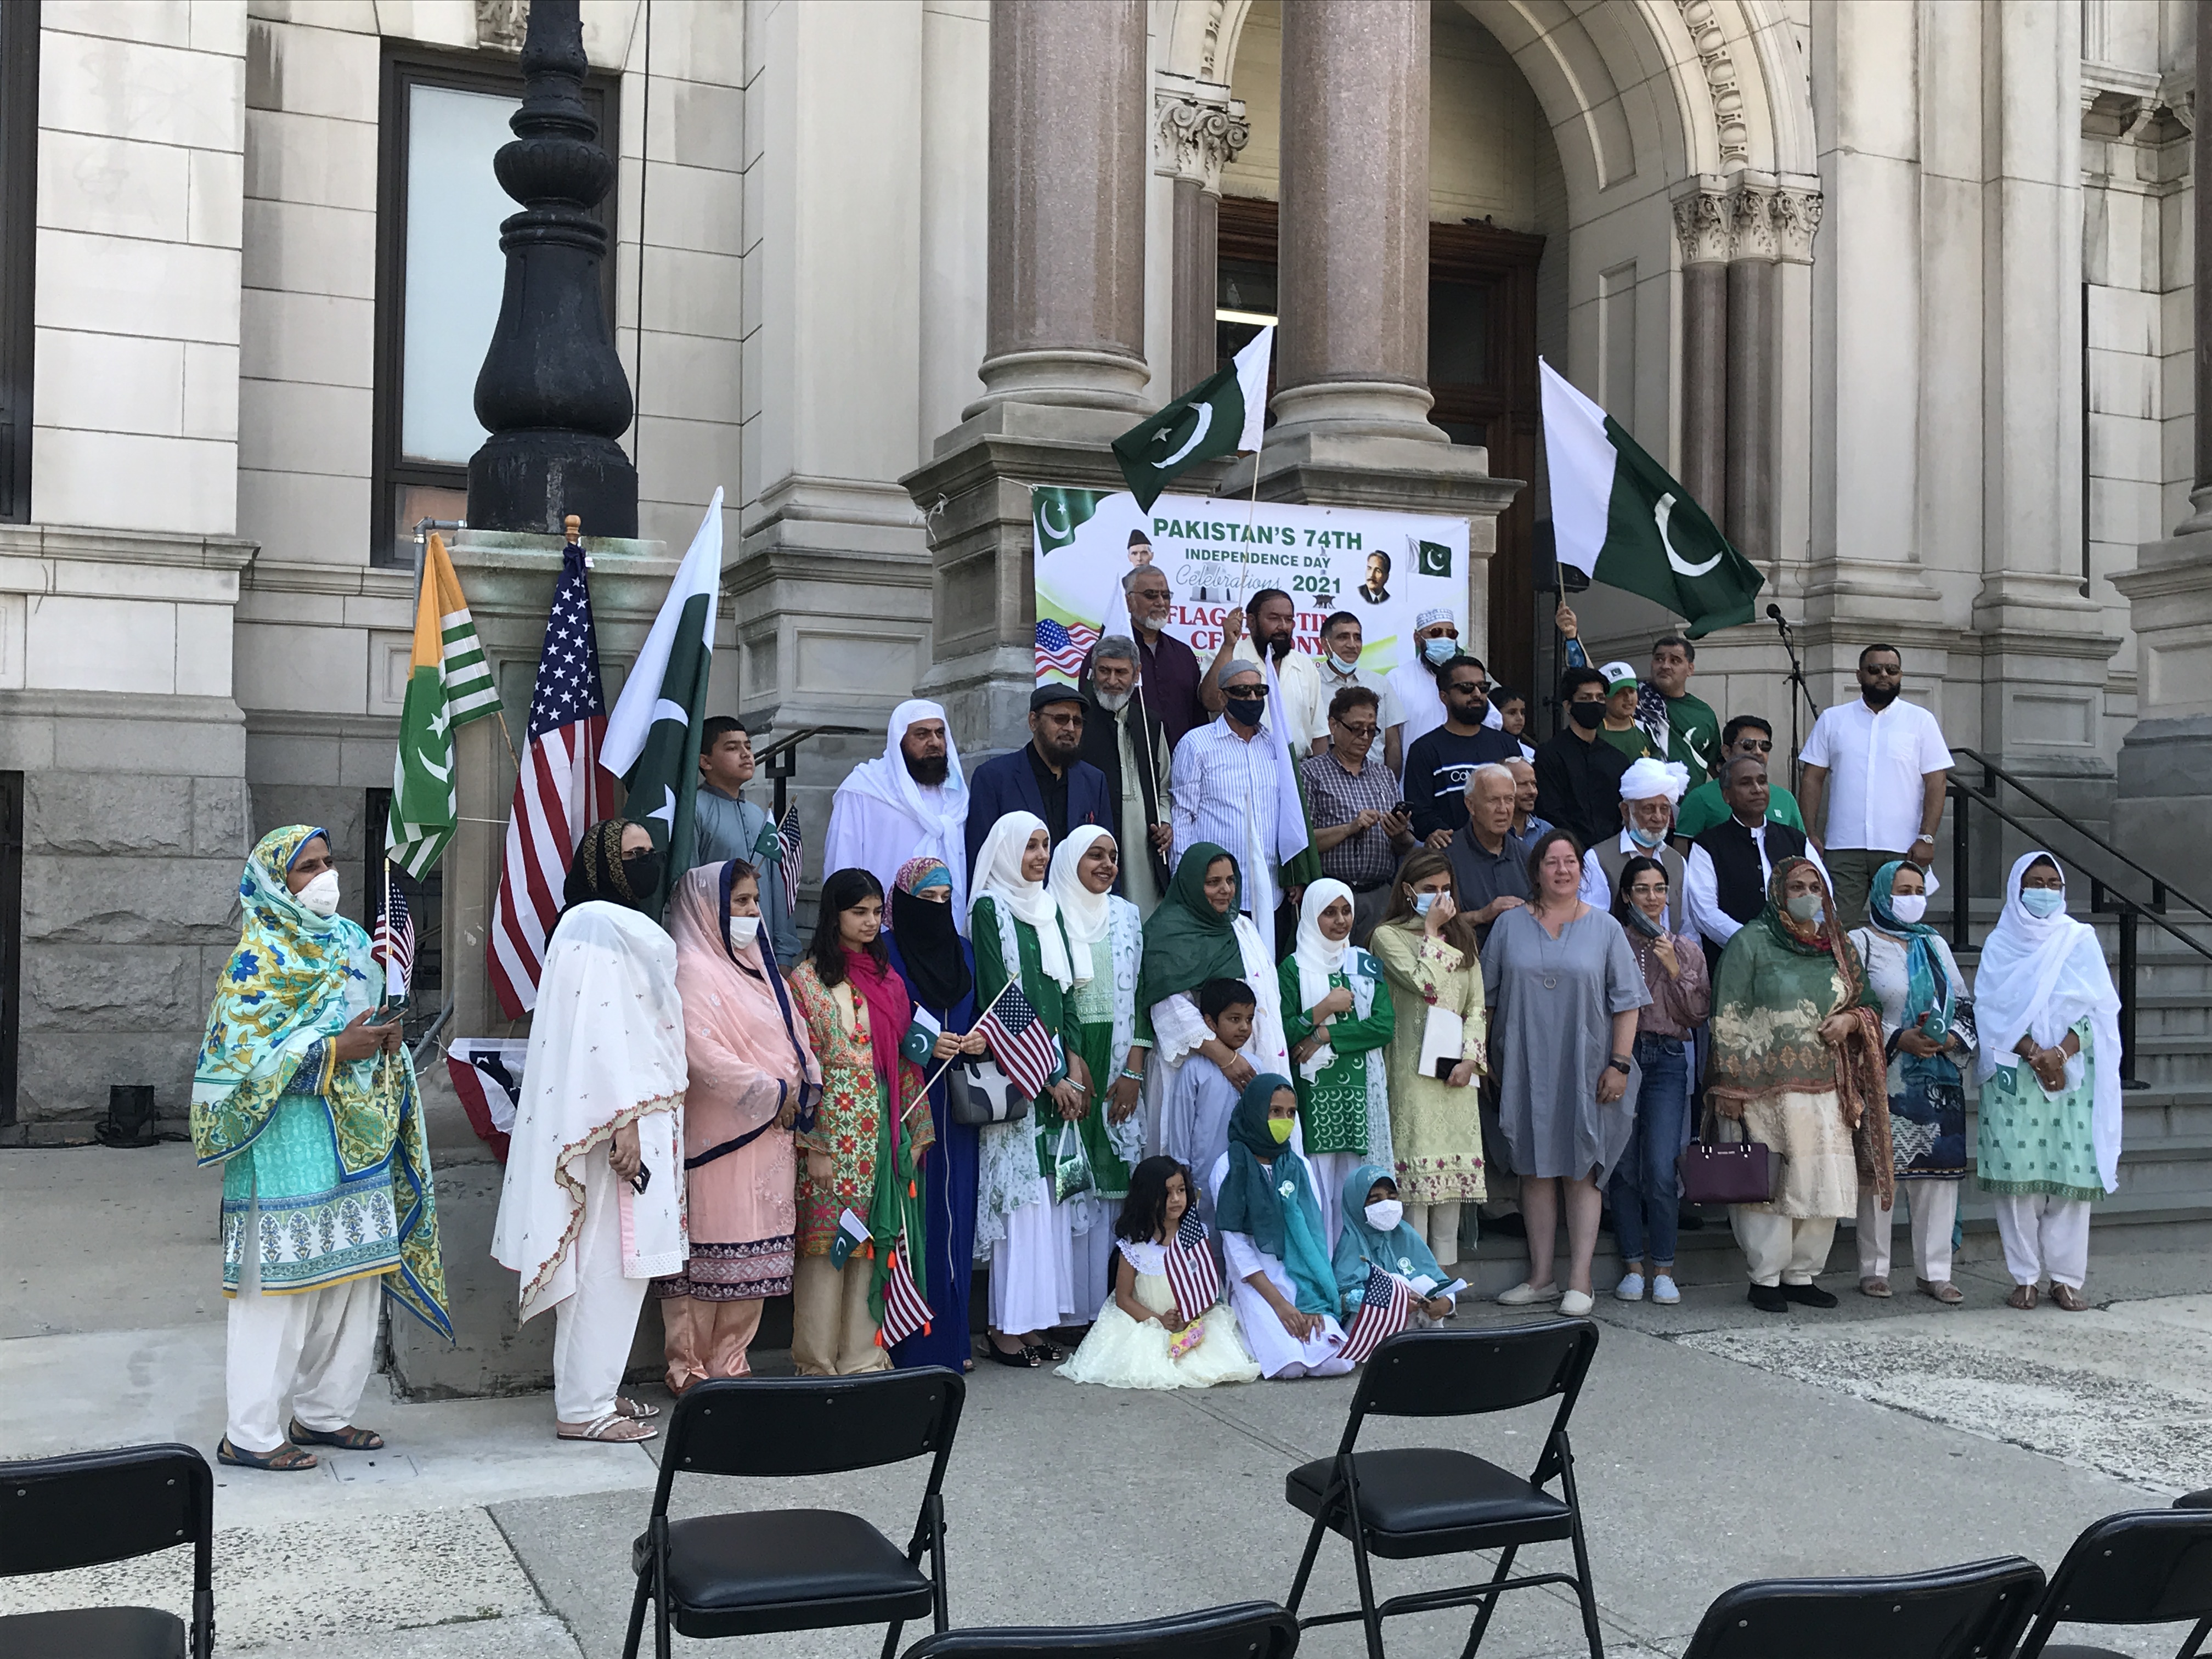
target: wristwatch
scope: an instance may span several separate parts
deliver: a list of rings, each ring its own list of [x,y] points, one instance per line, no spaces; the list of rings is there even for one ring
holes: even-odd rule
[[[1616,1054],[1610,1058],[1607,1063],[1610,1069],[1615,1070],[1624,1076],[1631,1075],[1631,1064],[1629,1060],[1623,1056]]]
[[[1936,843],[1936,837],[1932,832],[1922,832],[1915,837],[1915,844],[1923,842],[1927,842],[1932,846]]]

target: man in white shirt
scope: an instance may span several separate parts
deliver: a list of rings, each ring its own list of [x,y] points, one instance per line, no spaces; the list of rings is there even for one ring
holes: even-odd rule
[[[1325,654],[1317,659],[1324,714],[1338,691],[1356,684],[1375,692],[1379,702],[1378,720],[1384,744],[1383,758],[1387,770],[1395,776],[1401,775],[1403,752],[1401,739],[1403,716],[1397,693],[1389,678],[1359,665],[1364,633],[1358,616],[1348,611],[1339,611],[1328,616],[1322,624],[1322,637]],[[1325,739],[1314,742],[1312,752],[1319,755],[1329,746]]]
[[[1692,844],[1683,866],[1684,914],[1704,943],[1709,964],[1717,967],[1723,949],[1740,928],[1761,914],[1776,862],[1803,855],[1826,872],[1819,855],[1796,830],[1766,818],[1769,788],[1765,763],[1755,757],[1739,757],[1724,765],[1720,781],[1731,817],[1700,835]]]
[[[1255,664],[1235,661],[1221,675],[1224,712],[1220,718],[1187,734],[1174,751],[1171,766],[1172,870],[1193,844],[1206,841],[1225,848],[1238,858],[1244,903],[1263,940],[1273,951],[1281,865],[1305,846],[1305,830],[1289,750],[1270,729],[1266,679]]]
[[[1859,700],[1830,708],[1819,717],[1800,755],[1803,772],[1801,803],[1810,844],[1835,872],[1832,889],[1844,927],[1863,925],[1872,874],[1886,861],[1908,858],[1924,872],[1932,861],[1952,757],[1934,714],[1901,698],[1901,657],[1894,646],[1872,643],[1861,651],[1858,665]]]
[[[1249,633],[1237,641],[1231,660],[1261,664],[1264,649],[1284,704],[1284,717],[1290,729],[1284,735],[1297,758],[1306,757],[1328,734],[1327,709],[1330,694],[1324,692],[1316,659],[1295,649],[1296,605],[1288,593],[1275,587],[1254,592],[1241,617],[1234,611],[1224,618],[1225,630],[1249,622]],[[1226,675],[1218,657],[1200,692],[1220,687]]]

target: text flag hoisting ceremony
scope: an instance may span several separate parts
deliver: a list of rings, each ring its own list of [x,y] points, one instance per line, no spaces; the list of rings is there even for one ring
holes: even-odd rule
[[[1904,1659],[2198,1658],[2212,1630],[2212,900],[2197,853],[2212,775],[2212,210],[2196,94],[2212,12],[2172,0],[21,0],[0,9],[0,1651],[25,1659],[666,1659],[709,1643],[782,1656],[1759,1659],[1785,1650]]]

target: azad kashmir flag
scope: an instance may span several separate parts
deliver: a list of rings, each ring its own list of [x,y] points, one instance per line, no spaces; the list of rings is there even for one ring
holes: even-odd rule
[[[434,532],[428,538],[418,592],[410,677],[405,690],[386,836],[387,857],[417,881],[425,878],[451,841],[459,821],[453,731],[472,720],[498,713],[500,706],[489,665],[441,538]]]
[[[1763,577],[1724,538],[1681,485],[1662,469],[1613,419],[1540,359],[1543,423],[1558,559],[1597,582],[1644,596],[1686,619],[1690,637],[1752,620]]]
[[[1257,451],[1261,446],[1267,406],[1267,391],[1274,326],[1269,324],[1234,357],[1232,362],[1111,442],[1111,447],[1139,507],[1149,513],[1157,497],[1174,478],[1206,461],[1234,453]]]
[[[626,785],[625,817],[648,830],[664,855],[662,887],[644,900],[646,913],[658,920],[677,881],[690,866],[696,845],[694,822],[700,741],[703,724],[721,568],[723,491],[718,488],[610,715],[600,750],[600,765]]]

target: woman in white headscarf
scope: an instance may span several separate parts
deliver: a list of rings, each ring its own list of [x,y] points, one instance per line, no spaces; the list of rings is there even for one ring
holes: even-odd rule
[[[1118,845],[1110,832],[1097,825],[1078,825],[1052,854],[1047,885],[1058,911],[1075,976],[1074,988],[1066,1000],[1062,1043],[1088,1077],[1077,1127],[1093,1173],[1092,1191],[1069,1201],[1072,1271],[1078,1321],[1088,1324],[1110,1294],[1114,1226],[1129,1192],[1131,1170],[1144,1154],[1139,1093],[1152,1042],[1152,1031],[1136,996],[1143,928],[1136,905],[1110,892],[1120,869]]]
[[[1079,1055],[1062,1041],[1071,995],[1079,982],[1055,901],[1044,883],[1050,860],[1049,832],[1041,817],[1020,811],[1001,816],[979,849],[970,921],[977,1009],[1006,1011],[1000,994],[1013,982],[1038,1024],[1055,1039],[1060,1054],[1021,1121],[982,1128],[975,1252],[991,1261],[988,1355],[1001,1364],[1025,1368],[1066,1358],[1046,1337],[1075,1315],[1069,1206],[1056,1200],[1054,1179],[1060,1127],[1082,1117],[1091,1078]]]
[[[1354,897],[1347,883],[1327,878],[1310,884],[1302,899],[1295,951],[1278,969],[1285,1030],[1294,1066],[1304,1151],[1316,1172],[1315,1186],[1329,1243],[1340,1232],[1341,1189],[1353,1170],[1370,1163],[1387,1170],[1394,1165],[1385,1054],[1395,1030],[1395,1000],[1389,994],[1378,959],[1351,944]]]
[[[2036,1306],[2040,1280],[2048,1273],[2053,1301],[2066,1311],[2083,1311],[2091,1204],[2116,1188],[2122,1121],[2117,995],[2094,929],[2066,915],[2063,872],[2052,854],[2039,850],[2023,855],[2011,869],[2000,919],[1984,946],[1974,983],[1978,1043],[1973,1068],[1979,1085],[1978,1179],[1995,1200],[2001,1240],[2015,1286],[2008,1304],[2024,1310]]]
[[[884,894],[893,891],[899,870],[915,856],[930,856],[944,860],[953,884],[951,903],[956,918],[967,916],[965,825],[969,799],[958,752],[942,706],[915,698],[898,704],[889,717],[884,753],[854,768],[834,794],[823,847],[825,872],[849,867],[869,870]]]

